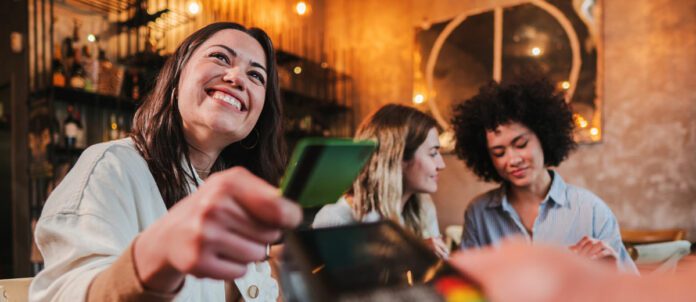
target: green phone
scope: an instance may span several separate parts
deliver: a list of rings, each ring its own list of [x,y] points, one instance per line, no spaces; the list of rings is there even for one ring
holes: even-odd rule
[[[348,190],[376,148],[377,142],[369,140],[357,141],[345,138],[304,138],[298,142],[291,157],[290,162],[280,186],[284,196],[289,199],[297,201],[302,207],[309,208],[336,202],[340,196]]]

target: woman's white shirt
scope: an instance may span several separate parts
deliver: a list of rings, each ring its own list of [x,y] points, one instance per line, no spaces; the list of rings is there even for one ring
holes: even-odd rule
[[[337,203],[325,205],[315,216],[312,225],[313,228],[321,228],[337,226],[358,223],[358,220],[354,217],[353,211],[346,198],[342,196]],[[425,194],[421,194],[421,213],[425,228],[422,231],[423,238],[426,239],[433,237],[440,237],[440,234],[435,206],[430,197]],[[360,222],[364,223],[375,222],[381,219],[381,216],[374,210],[365,215]],[[403,225],[403,220],[399,222]]]
[[[45,267],[34,279],[30,287],[30,301],[85,301],[88,286],[97,274],[107,268],[127,249],[135,237],[167,212],[163,199],[144,159],[135,148],[132,140],[127,138],[91,146],[85,150],[75,165],[49,197],[45,204],[35,232],[36,243],[44,258]],[[262,301],[275,300],[278,295],[278,285],[270,274],[270,265],[266,262],[249,264],[247,275],[235,281],[240,292],[247,301]],[[224,281],[187,277],[184,286],[175,301],[225,301]],[[248,297],[247,289],[251,284],[256,285],[260,291],[255,300]],[[190,183],[191,192],[196,190],[195,184]],[[197,180],[202,183],[201,179],[196,175]]]

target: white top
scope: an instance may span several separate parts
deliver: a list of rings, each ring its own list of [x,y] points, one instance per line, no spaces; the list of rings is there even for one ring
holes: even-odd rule
[[[139,233],[167,213],[167,209],[153,177],[144,159],[135,148],[132,140],[128,138],[90,146],[85,150],[75,165],[49,197],[36,227],[35,240],[44,258],[45,267],[34,279],[29,289],[30,301],[85,301],[88,287],[94,277],[117,259]],[[278,295],[278,285],[270,274],[270,265],[266,262],[249,264],[247,275],[234,281],[246,301],[275,301]],[[225,301],[224,281],[198,278],[187,276],[184,286],[175,301]],[[248,297],[247,288],[254,283],[260,290],[255,300]],[[191,192],[197,188],[191,182]],[[201,179],[196,175],[197,180],[202,183]]]
[[[343,195],[337,203],[325,205],[316,214],[312,224],[312,228],[320,228],[337,226],[351,224],[358,222],[354,215],[351,207]],[[441,236],[440,234],[435,206],[430,198],[421,198],[421,208],[423,221],[426,228],[422,230],[422,235],[424,239]],[[377,221],[381,219],[380,215],[374,210],[365,215],[361,222],[365,223]]]

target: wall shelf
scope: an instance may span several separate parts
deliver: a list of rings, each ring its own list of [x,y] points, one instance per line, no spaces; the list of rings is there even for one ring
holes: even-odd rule
[[[53,100],[56,101],[71,103],[88,106],[93,106],[111,109],[135,110],[139,104],[134,100],[127,98],[101,94],[86,91],[78,89],[63,87],[51,87],[49,93],[53,92]]]

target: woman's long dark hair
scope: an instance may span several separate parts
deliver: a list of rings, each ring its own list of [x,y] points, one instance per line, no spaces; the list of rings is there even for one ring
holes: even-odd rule
[[[248,137],[225,148],[212,166],[211,173],[219,171],[235,166],[242,166],[272,184],[277,185],[283,171],[287,158],[282,126],[282,108],[275,55],[271,40],[263,30],[256,28],[246,28],[240,24],[228,22],[220,22],[205,26],[185,39],[167,61],[158,76],[154,89],[146,98],[135,114],[131,136],[137,149],[145,159],[168,209],[189,194],[189,181],[196,183],[192,166],[189,160],[189,147],[184,136],[182,120],[177,102],[176,90],[182,71],[197,48],[217,32],[227,29],[238,30],[244,32],[258,41],[264,50],[268,77],[264,106],[256,124]]]

